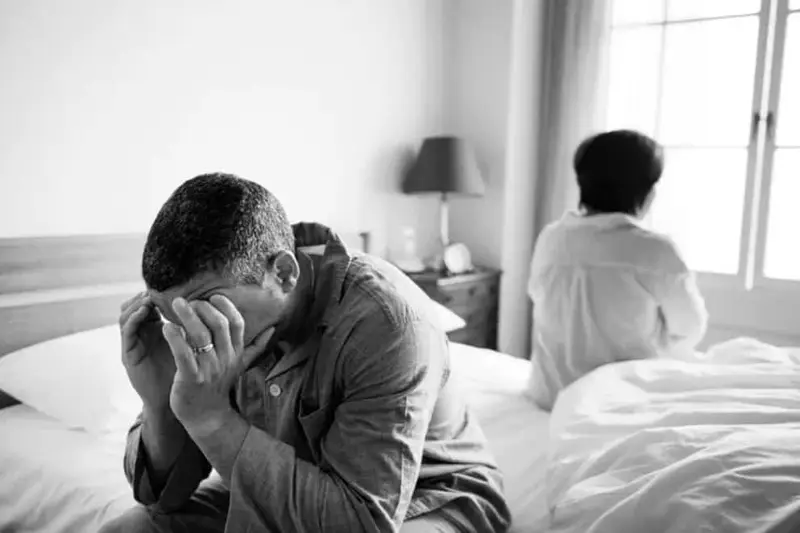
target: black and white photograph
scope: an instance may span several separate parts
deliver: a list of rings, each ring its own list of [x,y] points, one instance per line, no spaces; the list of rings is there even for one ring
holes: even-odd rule
[[[0,533],[800,533],[800,0],[0,0]]]

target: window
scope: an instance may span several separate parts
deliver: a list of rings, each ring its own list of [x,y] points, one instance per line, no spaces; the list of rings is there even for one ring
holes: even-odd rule
[[[653,136],[665,146],[666,167],[650,217],[653,227],[674,237],[693,269],[735,284],[746,290],[800,280],[800,0],[614,0],[610,49],[607,118],[608,128],[633,128]]]

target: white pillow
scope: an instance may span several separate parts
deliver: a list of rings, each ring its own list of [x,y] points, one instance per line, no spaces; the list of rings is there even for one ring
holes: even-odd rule
[[[141,401],[131,386],[121,360],[121,340],[118,326],[114,325],[58,338],[24,348],[0,358],[0,388],[21,402],[64,423],[71,428],[82,428],[94,433],[101,433],[123,431],[129,427],[141,409]]]
[[[466,325],[466,321],[461,317],[449,309],[437,302],[431,299],[431,302],[433,306],[434,313],[444,331],[449,333],[464,328]]]

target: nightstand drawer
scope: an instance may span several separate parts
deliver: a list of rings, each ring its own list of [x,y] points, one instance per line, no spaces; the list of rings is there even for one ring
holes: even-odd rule
[[[435,298],[444,305],[452,309],[459,309],[485,306],[495,304],[497,300],[498,286],[497,280],[490,280],[484,283],[466,282],[456,283],[440,286]]]
[[[462,306],[450,306],[449,309],[462,318],[467,323],[464,329],[477,328],[482,327],[483,325],[491,323],[497,319],[497,309],[492,301],[484,305],[475,305],[469,304]]]
[[[459,275],[445,276],[435,273],[414,274],[410,277],[433,299],[460,316],[466,323],[464,328],[448,333],[450,341],[481,347],[495,349],[497,340],[497,326],[499,302],[499,271],[488,269],[478,269],[473,272]]]

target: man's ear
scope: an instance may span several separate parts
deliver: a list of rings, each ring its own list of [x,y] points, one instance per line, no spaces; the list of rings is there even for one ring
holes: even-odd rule
[[[273,260],[271,270],[273,275],[276,276],[278,283],[284,292],[288,294],[296,287],[300,274],[300,267],[296,257],[291,252],[281,251],[277,255]]]

